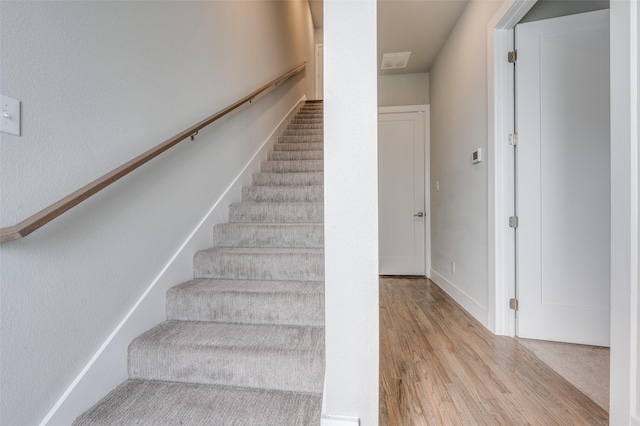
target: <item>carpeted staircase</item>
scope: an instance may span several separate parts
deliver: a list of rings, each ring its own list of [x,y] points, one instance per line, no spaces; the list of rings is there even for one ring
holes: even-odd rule
[[[243,188],[242,202],[230,205],[230,223],[214,226],[214,247],[196,253],[194,257],[194,279],[170,289],[167,294],[167,320],[134,340],[130,345],[128,359],[129,378],[75,421],[75,425],[319,425],[324,375],[323,149],[322,102],[306,102],[279,139],[260,173],[253,175],[253,186]]]

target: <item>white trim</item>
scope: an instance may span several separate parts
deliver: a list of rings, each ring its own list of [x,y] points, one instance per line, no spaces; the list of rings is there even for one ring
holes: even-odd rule
[[[359,419],[355,417],[340,416],[327,414],[323,414],[321,418],[321,426],[358,426],[360,423]]]
[[[508,51],[513,49],[513,28],[531,8],[535,4],[536,0],[513,0],[505,2],[488,24],[487,31],[488,125],[488,154],[489,184],[488,188],[489,222],[488,267],[489,297],[488,306],[489,316],[488,327],[494,334],[515,336],[515,312],[509,309],[509,299],[515,296],[514,249],[514,236],[507,224],[508,218],[513,212],[513,158],[507,143],[508,134],[513,132],[513,72],[506,59]]]
[[[412,112],[429,112],[430,104],[421,104],[419,105],[410,105],[388,106],[382,106],[378,107],[378,113],[381,114],[397,113]]]
[[[431,249],[431,217],[430,180],[430,104],[421,104],[418,105],[384,106],[378,107],[378,114],[406,113],[417,112],[423,112],[425,115],[424,126],[424,136],[425,186],[425,210],[426,214],[425,221],[425,276],[431,279],[431,268],[432,264]]]
[[[314,85],[315,99],[319,100],[323,100],[323,93],[319,89],[319,77],[320,73],[318,57],[319,57],[319,48],[324,46],[323,43],[315,43],[315,55],[314,60],[315,64],[314,69],[315,74],[314,75]],[[324,59],[323,62],[324,65]],[[324,72],[323,75],[324,78]]]
[[[630,111],[631,123],[630,134],[632,166],[631,171],[631,242],[630,246],[631,252],[631,275],[630,280],[631,284],[630,341],[631,352],[630,356],[631,362],[630,377],[632,378],[630,398],[631,402],[632,419],[631,423],[640,426],[640,309],[640,245],[640,201],[637,196],[640,191],[640,170],[639,121],[638,116],[640,112],[638,78],[640,54],[639,31],[640,8],[637,1],[629,3],[630,29],[630,71],[631,79],[630,84],[631,104]]]
[[[39,425],[69,425],[82,413],[98,401],[119,384],[128,378],[127,367],[127,348],[132,340],[145,331],[166,319],[165,296],[167,289],[193,277],[193,256],[196,251],[211,246],[213,225],[228,221],[228,207],[231,202],[239,201],[242,187],[251,184],[251,175],[259,170],[261,163],[266,157],[277,137],[306,99],[305,95],[300,100],[280,122],[223,193],[213,204],[207,213],[188,236],[146,290],[107,338],[42,421]]]
[[[487,327],[488,317],[488,310],[482,307],[483,306],[465,292],[446,279],[440,274],[432,269],[431,272],[431,280],[456,301],[464,309],[484,326]]]

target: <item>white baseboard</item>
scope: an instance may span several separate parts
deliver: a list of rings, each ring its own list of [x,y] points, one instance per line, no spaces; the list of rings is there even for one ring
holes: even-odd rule
[[[228,205],[240,200],[242,187],[250,185],[253,173],[259,172],[262,161],[266,159],[269,151],[291,118],[298,111],[307,97],[303,97],[280,122],[219,198],[215,201],[210,209],[200,222],[189,235],[139,299],[105,341],[39,425],[53,426],[62,425],[68,426],[81,414],[96,403],[110,391],[128,378],[127,365],[127,350],[131,341],[145,331],[166,320],[165,300],[166,290],[193,277],[193,256],[196,251],[212,246],[214,224],[228,222]]]
[[[482,306],[462,290],[446,279],[435,270],[431,269],[430,279],[457,302],[464,309],[483,325],[484,327],[488,328],[488,310]]]
[[[358,418],[352,417],[341,416],[324,414],[321,419],[321,426],[358,426],[360,423]]]

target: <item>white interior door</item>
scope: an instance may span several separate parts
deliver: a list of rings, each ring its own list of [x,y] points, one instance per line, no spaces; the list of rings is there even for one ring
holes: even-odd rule
[[[517,129],[519,138],[517,148],[517,213],[519,221],[517,232],[517,290],[519,302],[517,317],[517,333],[521,337],[605,346],[609,345],[610,283],[610,144],[609,93],[609,11],[599,11],[518,25],[516,31],[517,59],[516,63]]]
[[[378,120],[379,187],[379,266],[381,275],[425,275],[425,224],[427,219],[425,205],[425,112],[399,112],[397,113],[380,113]]]

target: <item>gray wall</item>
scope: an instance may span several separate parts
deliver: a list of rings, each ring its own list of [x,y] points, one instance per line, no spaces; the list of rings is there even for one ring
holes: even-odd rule
[[[422,105],[429,104],[429,73],[411,73],[409,74],[383,75],[378,75],[378,106],[384,106],[413,105]]]
[[[289,2],[271,1],[213,2],[1,2],[0,22],[2,73],[0,93],[22,100],[23,137],[0,135],[1,227],[12,225],[205,117],[226,106],[302,62],[309,59],[308,77],[313,75],[313,30],[307,0]],[[178,146],[27,238],[0,246],[1,395],[0,425],[31,425],[39,423],[207,212],[288,111],[305,94],[312,95],[313,80],[300,75],[247,108],[201,132],[195,141]]]
[[[522,23],[569,15],[605,9],[609,9],[609,0],[538,0],[525,16],[520,22]]]
[[[471,155],[476,149],[482,148],[487,159],[487,25],[502,3],[498,2],[470,1],[437,58],[430,72],[431,84],[431,218],[432,244],[432,277],[438,284],[444,284],[447,291],[451,293],[484,324],[487,325],[488,297],[488,183],[487,160],[472,165]],[[456,274],[451,272],[451,262],[456,262]],[[439,180],[439,192],[434,189]]]

